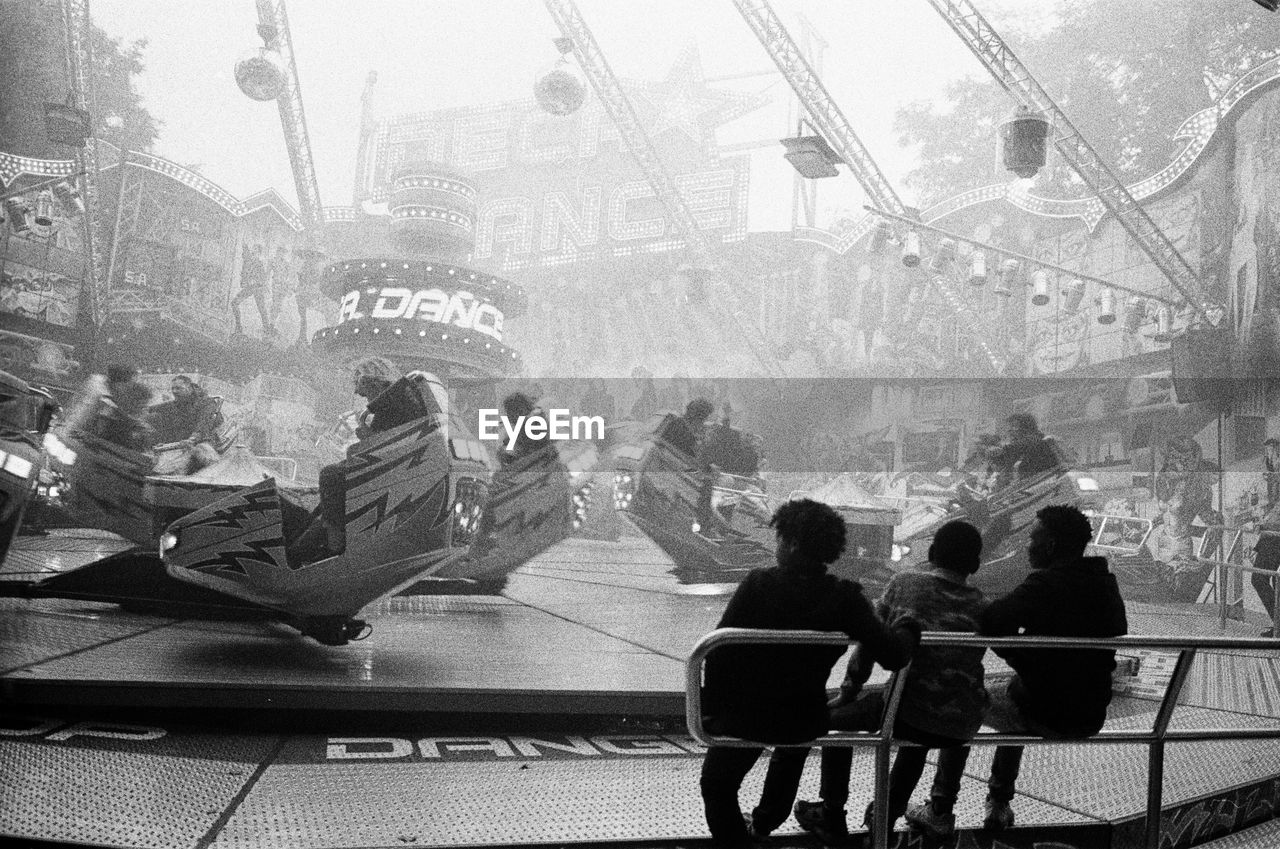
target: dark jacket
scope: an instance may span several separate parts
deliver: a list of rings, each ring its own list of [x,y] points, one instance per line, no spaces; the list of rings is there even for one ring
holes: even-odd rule
[[[706,660],[704,679],[704,713],[713,732],[769,743],[798,743],[816,738],[828,730],[826,683],[833,665],[844,652],[844,647],[806,646],[731,646],[714,651]],[[890,670],[900,669],[908,660],[920,633],[909,623],[890,629],[879,619],[857,583],[826,574],[806,575],[776,567],[752,570],[736,591],[717,627],[800,630],[841,631],[861,643],[864,656]]]
[[[1085,557],[1058,562],[1047,568],[1034,570],[1015,590],[989,603],[980,620],[980,634],[992,636],[1030,635],[1076,637],[1114,637],[1128,633],[1125,606],[1116,581],[1103,557]],[[1089,736],[1102,728],[1112,693],[1111,675],[1115,667],[1114,651],[1055,649],[1006,649],[997,651],[1017,673],[1009,691],[1021,710],[1029,717],[1067,736]]]
[[[149,418],[154,431],[155,445],[181,441],[191,438],[196,442],[212,441],[220,424],[219,402],[208,396],[202,388],[196,386],[191,396],[185,401],[173,400],[151,408]]]
[[[660,427],[657,436],[671,447],[693,459],[698,454],[698,437],[689,422],[682,416],[674,416],[665,420],[664,424]]]
[[[759,461],[757,453],[738,430],[726,425],[720,425],[711,429],[699,450],[699,465],[706,467],[714,465],[724,472],[735,475],[753,477],[758,473]]]
[[[404,375],[367,403],[365,414],[369,434],[383,433],[427,416],[442,412],[429,395],[418,391],[411,377]]]
[[[1035,440],[1003,446],[995,454],[992,460],[992,466],[999,472],[999,486],[1028,480],[1061,465],[1062,461],[1058,450],[1052,439],[1042,437]]]

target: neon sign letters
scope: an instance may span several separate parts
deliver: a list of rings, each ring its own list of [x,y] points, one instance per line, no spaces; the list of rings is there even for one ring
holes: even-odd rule
[[[437,288],[415,290],[403,287],[384,287],[379,289],[363,289],[351,290],[342,298],[337,320],[338,324],[359,319],[389,320],[404,319],[438,323],[472,330],[502,341],[503,313],[492,304],[481,300],[468,291],[447,291]]]

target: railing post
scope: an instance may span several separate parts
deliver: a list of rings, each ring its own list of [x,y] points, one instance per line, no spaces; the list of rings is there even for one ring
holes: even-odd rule
[[[889,840],[888,793],[890,758],[897,712],[909,665],[893,674],[886,688],[885,708],[879,732],[879,739],[875,747],[875,775],[873,795],[873,817],[870,824],[872,849],[887,849]]]
[[[1159,849],[1160,841],[1163,785],[1165,736],[1173,713],[1176,708],[1182,687],[1188,675],[1195,656],[1195,648],[1180,650],[1176,664],[1163,698],[1153,726],[1153,740],[1149,743],[1148,758],[1148,779],[1145,836],[1145,849]]]

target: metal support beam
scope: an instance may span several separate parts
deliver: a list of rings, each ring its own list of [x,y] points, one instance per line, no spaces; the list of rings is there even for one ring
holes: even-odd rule
[[[258,23],[274,28],[275,35],[269,47],[278,51],[288,71],[285,90],[277,99],[277,103],[293,174],[302,219],[307,230],[319,237],[323,228],[323,211],[309,138],[286,10],[284,0],[257,0]]]
[[[1001,85],[1022,105],[1049,115],[1055,126],[1055,146],[1069,164],[1114,216],[1175,289],[1185,298],[1198,318],[1204,315],[1202,287],[1196,273],[1127,189],[988,22],[968,0],[928,0],[934,8]]]

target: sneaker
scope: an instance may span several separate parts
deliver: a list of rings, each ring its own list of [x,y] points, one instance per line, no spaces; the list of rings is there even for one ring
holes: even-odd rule
[[[757,828],[753,821],[752,815],[748,813],[744,813],[743,818],[749,838],[755,843],[763,843],[769,840],[770,832]]]
[[[794,808],[795,818],[801,827],[815,836],[825,845],[844,845],[850,841],[850,835],[847,827],[844,809],[834,812],[830,811],[823,802],[809,802],[801,800],[797,802]]]
[[[989,831],[1001,831],[1013,826],[1015,818],[1013,810],[1007,801],[998,801],[987,797],[985,804],[985,814],[983,824],[983,828]]]
[[[955,818],[954,813],[950,812],[944,814],[937,812],[931,801],[909,809],[905,815],[905,819],[910,827],[915,831],[936,840],[944,840],[950,837],[955,831]]]

